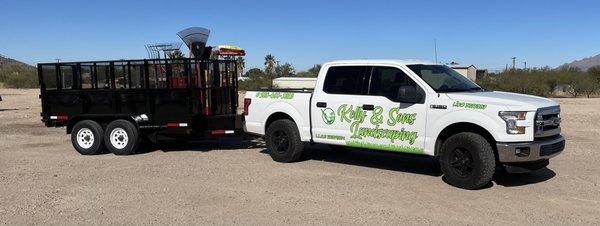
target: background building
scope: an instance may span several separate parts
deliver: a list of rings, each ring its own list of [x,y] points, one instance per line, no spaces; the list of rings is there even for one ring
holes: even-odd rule
[[[448,65],[452,68],[459,73],[473,81],[476,81],[477,77],[477,68],[473,65],[466,66],[462,65]]]

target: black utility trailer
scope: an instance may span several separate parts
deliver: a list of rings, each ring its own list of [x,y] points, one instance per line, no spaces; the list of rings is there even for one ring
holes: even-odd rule
[[[182,59],[154,59],[78,62],[43,63],[38,65],[38,73],[41,90],[42,120],[48,127],[66,127],[67,134],[71,134],[73,145],[81,154],[97,154],[108,148],[112,153],[124,155],[134,153],[141,138],[152,142],[201,139],[211,136],[229,135],[242,132],[243,116],[238,111],[237,61],[233,60],[181,58]]]

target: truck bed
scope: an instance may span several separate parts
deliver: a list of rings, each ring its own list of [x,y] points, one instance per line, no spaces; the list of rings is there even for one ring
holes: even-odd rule
[[[310,141],[310,118],[305,117],[310,114],[310,102],[313,93],[313,89],[265,89],[256,91],[247,91],[246,98],[251,100],[245,120],[245,128],[246,132],[259,135],[265,135],[265,126],[269,123],[278,116],[278,112],[287,113],[298,126],[302,141]],[[271,116],[275,118],[262,118]]]

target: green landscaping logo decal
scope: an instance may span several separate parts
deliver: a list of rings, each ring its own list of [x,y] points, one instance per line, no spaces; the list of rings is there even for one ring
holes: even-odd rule
[[[363,110],[361,106],[355,106],[348,104],[343,104],[338,107],[336,112],[332,108],[321,109],[322,119],[325,124],[330,125],[337,123],[347,124],[349,127],[350,137],[333,134],[316,134],[316,138],[332,140],[344,141],[347,146],[412,153],[423,153],[424,151],[416,142],[419,137],[418,132],[409,129],[415,124],[418,114],[411,112],[403,112],[400,108],[396,107],[386,110],[380,106],[375,106],[372,111]],[[370,139],[379,140],[374,141]]]
[[[476,103],[466,102],[456,101],[453,103],[453,107],[463,108],[474,109],[483,110],[487,108],[487,106],[486,104]]]
[[[367,119],[368,115],[367,111],[363,110],[361,106],[357,106],[342,104],[338,109],[337,114],[340,118],[340,122],[350,123],[351,139],[361,139],[368,137],[378,139],[387,139],[391,142],[399,141],[406,142],[413,145],[418,137],[417,132],[404,129],[406,128],[394,129],[397,125],[413,125],[417,117],[417,113],[404,113],[399,111],[399,108],[391,108],[388,112],[388,119],[384,121],[384,109],[380,106],[375,106],[372,112],[371,117]],[[365,122],[365,121],[375,127],[362,126]],[[385,122],[390,128],[381,128]]]
[[[322,117],[322,119],[325,124],[330,125],[334,123],[335,121],[335,113],[331,108],[321,109]]]

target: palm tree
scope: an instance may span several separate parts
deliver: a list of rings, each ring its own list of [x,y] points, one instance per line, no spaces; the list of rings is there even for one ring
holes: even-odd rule
[[[176,50],[172,52],[168,54],[168,55],[170,59],[174,59],[185,58],[185,56],[180,50]]]
[[[265,71],[267,75],[273,75],[275,71],[274,71],[276,63],[275,57],[273,55],[269,54],[265,56],[265,64],[264,62],[265,67]]]

